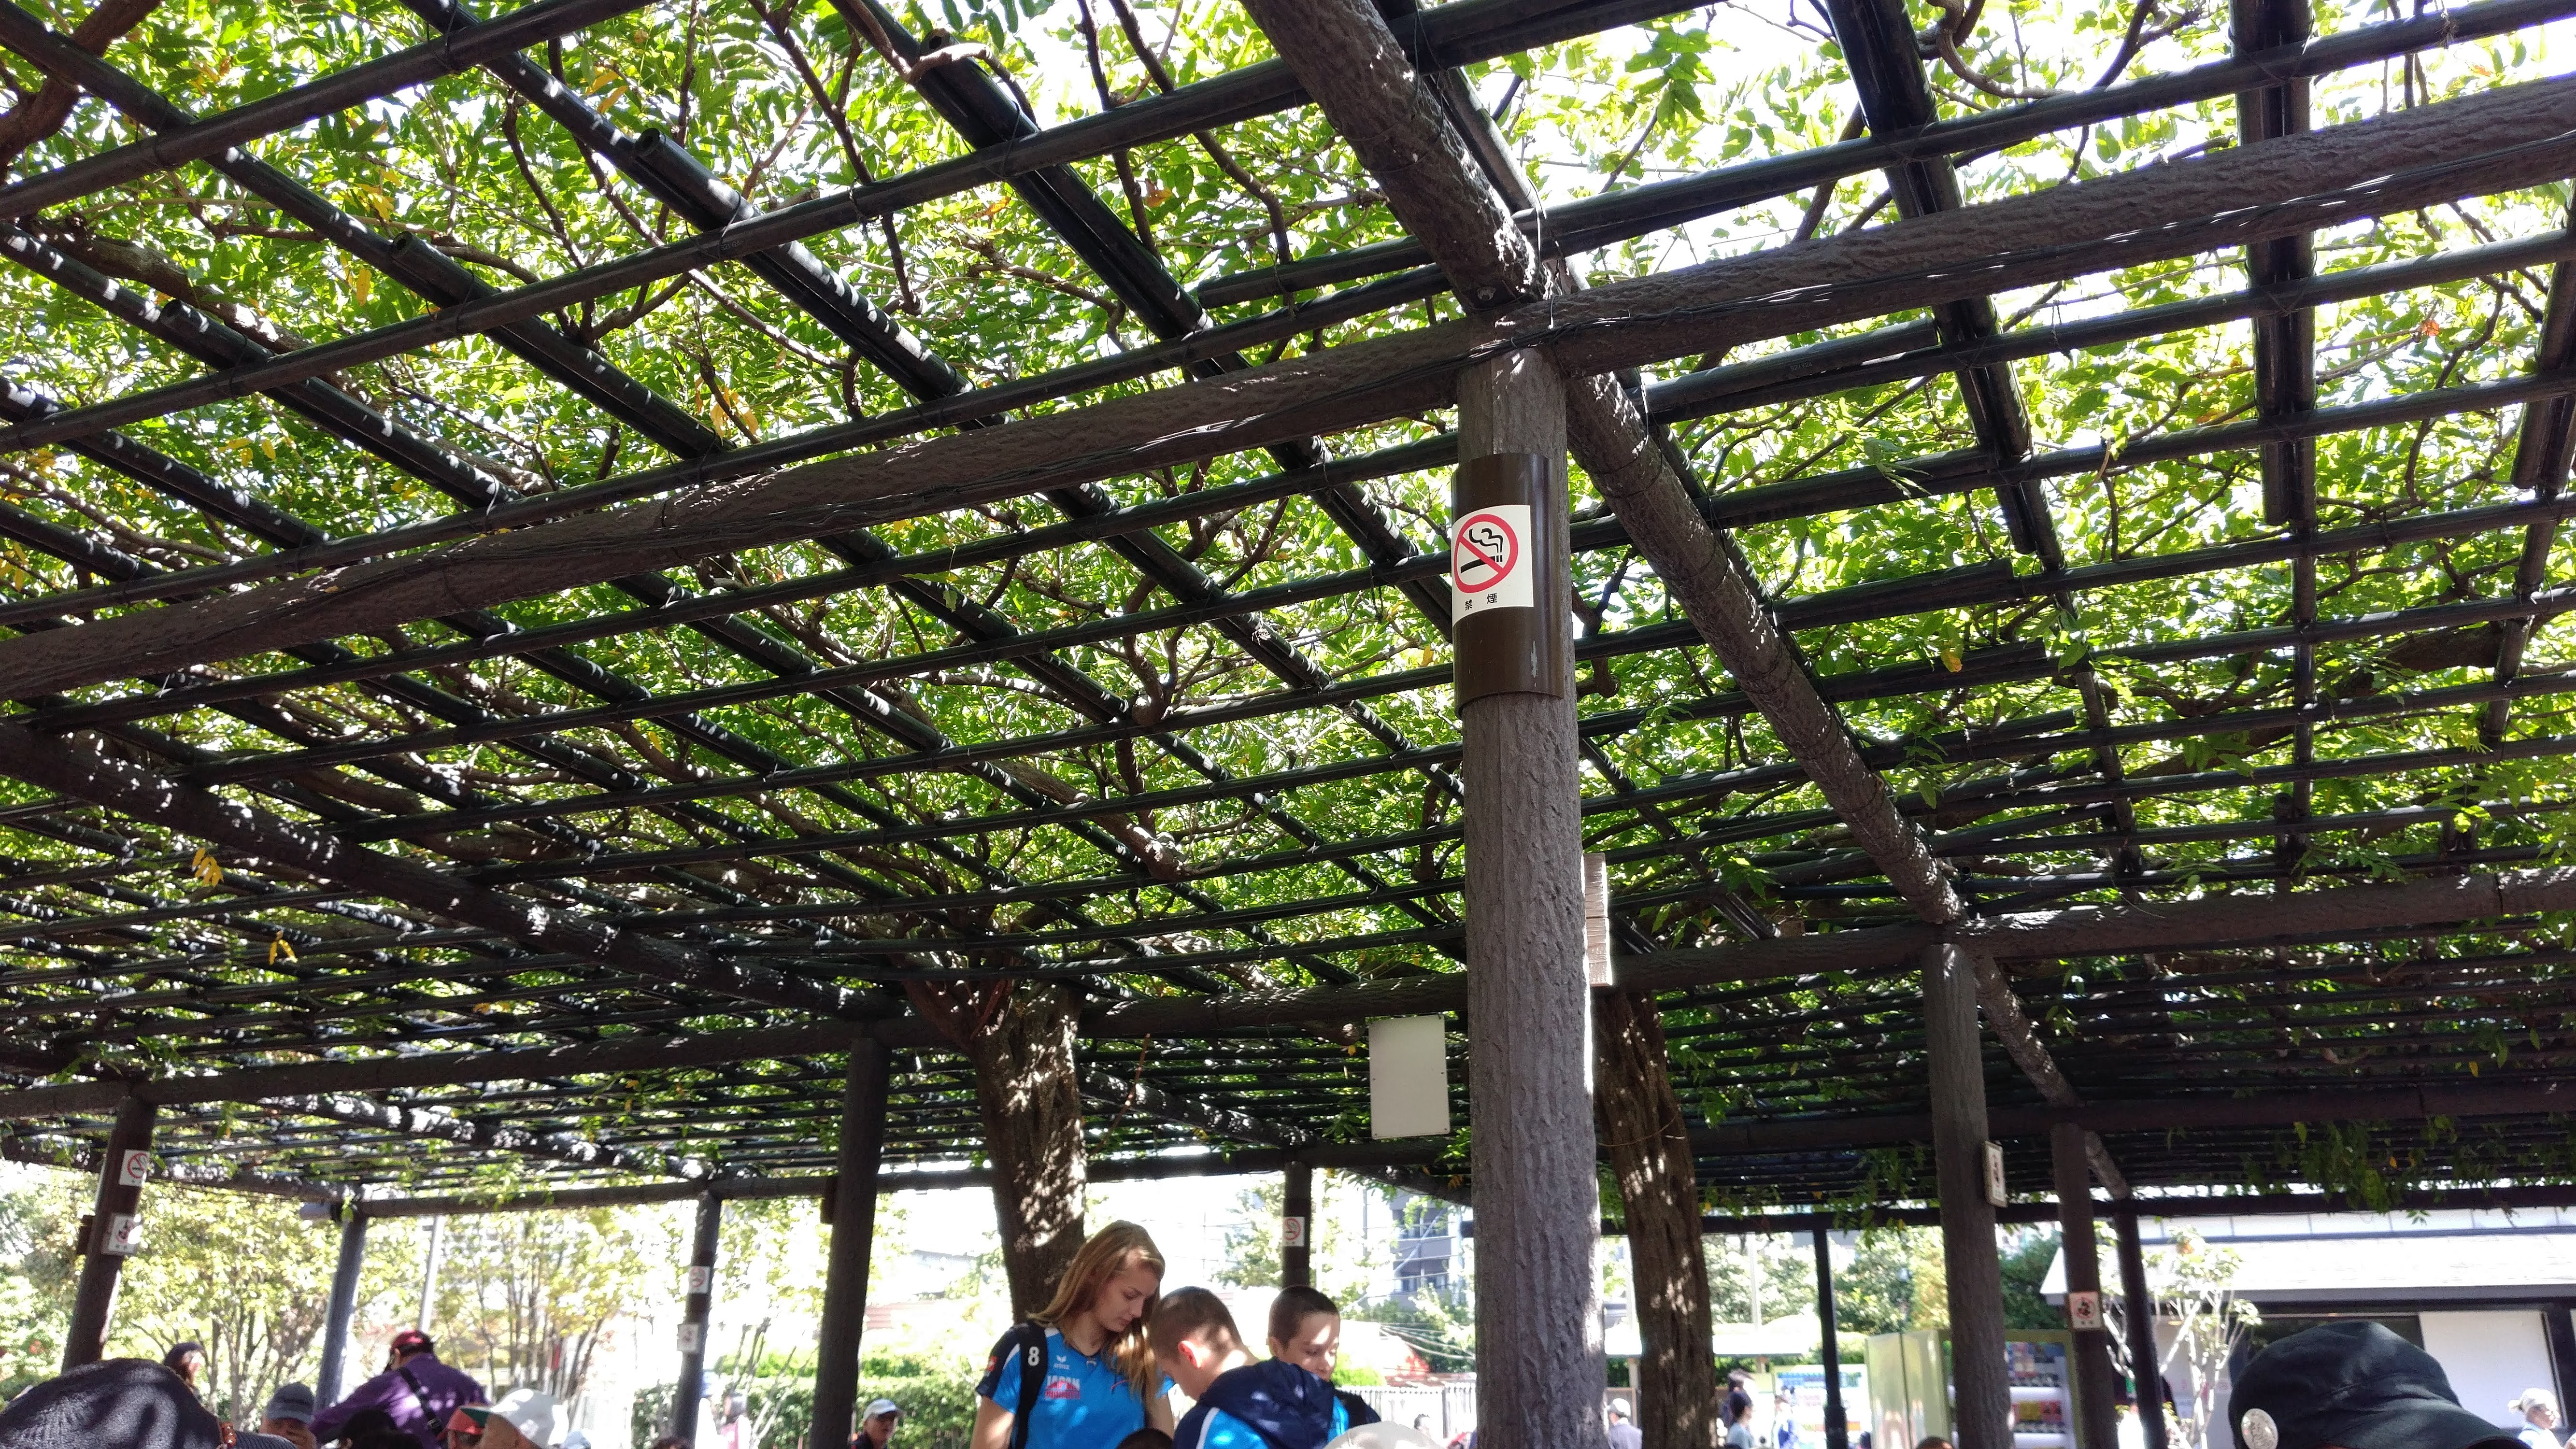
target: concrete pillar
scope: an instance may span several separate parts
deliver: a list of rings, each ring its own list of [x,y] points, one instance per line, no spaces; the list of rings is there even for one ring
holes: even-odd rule
[[[1986,1191],[1987,1107],[1973,968],[1963,952],[1938,944],[1923,953],[1922,990],[1934,1141],[1951,1332],[1955,1415],[1953,1440],[1959,1449],[2013,1449],[1995,1211]]]
[[[2077,1293],[2093,1293],[2098,1303],[2101,1285],[2085,1130],[2076,1124],[2059,1123],[2051,1129],[2052,1171],[2057,1198],[2070,1304]],[[2117,1449],[2115,1382],[2107,1317],[2097,1316],[2094,1327],[2073,1329],[2074,1350],[2071,1368],[2078,1399],[2076,1420],[2071,1426],[2078,1449]]]
[[[1470,690],[1470,643],[1460,640],[1462,774],[1465,788],[1466,912],[1474,1176],[1480,1449],[1600,1449],[1607,1441],[1599,1394],[1604,1381],[1595,1257],[1600,1212],[1592,1106],[1577,734],[1570,665],[1564,384],[1545,354],[1523,350],[1472,367],[1460,380],[1459,447],[1462,481],[1490,455],[1533,455],[1540,470],[1525,537],[1480,570],[1531,569],[1529,607],[1513,610],[1529,653],[1488,662],[1527,673],[1526,683],[1483,694]]]
[[[1302,1160],[1291,1161],[1284,1171],[1280,1276],[1283,1287],[1312,1287],[1312,1256],[1314,1236],[1314,1168]]]
[[[849,1053],[842,1117],[836,1155],[827,1276],[820,1324],[810,1449],[845,1449],[854,1430],[859,1359],[867,1296],[875,1203],[889,1091],[889,1065],[884,1045],[862,1036]]]
[[[1849,1449],[1847,1413],[1842,1394],[1837,1318],[1828,1229],[1820,1225],[1811,1229],[1816,1269],[1818,1315],[1821,1334],[1821,1365],[1825,1379],[1824,1434],[1826,1449]]]
[[[320,1365],[314,1387],[317,1406],[329,1407],[341,1397],[347,1347],[351,1332],[364,1257],[368,1222],[355,1199],[336,1204],[340,1225],[337,1259],[327,1307]]]
[[[70,1327],[65,1338],[63,1365],[66,1370],[101,1360],[124,1258],[133,1251],[138,1239],[140,1200],[157,1107],[131,1095],[122,1102],[101,1155],[93,1212],[80,1248],[83,1255]]]
[[[722,1201],[711,1189],[698,1197],[693,1243],[685,1289],[683,1321],[680,1327],[680,1363],[670,1430],[686,1444],[694,1446],[711,1315],[713,1282],[722,1223]]]

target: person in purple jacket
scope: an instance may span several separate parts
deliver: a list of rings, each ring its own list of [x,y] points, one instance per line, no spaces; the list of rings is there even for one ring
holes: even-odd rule
[[[433,1339],[416,1329],[397,1333],[389,1347],[388,1368],[316,1416],[310,1425],[317,1440],[326,1444],[341,1436],[349,1419],[371,1408],[386,1413],[403,1432],[418,1440],[424,1449],[441,1449],[443,1431],[456,1408],[488,1402],[482,1386],[469,1375],[437,1360]]]

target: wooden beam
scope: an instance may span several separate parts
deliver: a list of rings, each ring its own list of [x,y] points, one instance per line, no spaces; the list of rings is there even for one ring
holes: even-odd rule
[[[727,1200],[771,1200],[822,1196],[831,1177],[827,1173],[791,1176],[722,1178],[709,1183],[666,1182],[408,1198],[360,1199],[358,1211],[377,1217],[424,1217],[506,1212],[571,1210],[688,1200],[708,1192]],[[1292,1152],[1284,1149],[1098,1160],[1088,1163],[1087,1180],[1094,1182],[1148,1181],[1282,1172],[1292,1161],[1352,1172],[1435,1163],[1446,1142],[1412,1142],[1327,1144]],[[989,1167],[889,1170],[878,1175],[879,1192],[938,1191],[990,1186],[994,1175]]]
[[[2303,1123],[2413,1121],[2576,1113],[2576,1083],[2495,1083],[2376,1089],[2331,1089],[2237,1097],[2213,1095],[2092,1102],[2068,1108],[2009,1108],[1989,1113],[1987,1131],[1997,1138],[2042,1136],[2065,1124],[2096,1134],[2285,1127]],[[1695,1152],[1717,1155],[1843,1150],[1931,1142],[1935,1126],[1928,1112],[1847,1117],[1816,1117],[1715,1124],[1690,1133]]]
[[[858,1025],[821,1025],[739,1031],[636,1035],[556,1047],[510,1050],[471,1050],[275,1066],[193,1076],[174,1076],[134,1081],[102,1080],[0,1093],[0,1120],[42,1118],[107,1111],[128,1095],[162,1105],[258,1101],[334,1093],[452,1086],[594,1074],[689,1069],[773,1058],[843,1053],[866,1028]]]
[[[699,991],[824,1016],[863,1019],[890,1015],[895,1008],[887,998],[723,961],[706,950],[465,882],[436,870],[341,841],[318,830],[150,773],[59,738],[43,736],[16,725],[0,724],[0,772],[206,842],[224,856],[257,858],[357,892],[402,902],[450,920],[502,933],[533,946]]]
[[[2123,1201],[2114,1208],[2115,1217],[2132,1215],[2170,1221],[2235,1217],[2336,1213],[2375,1214],[2454,1210],[2514,1211],[2548,1207],[2576,1207],[2576,1184],[2542,1184],[2525,1186],[2412,1189],[2379,1206],[2337,1194],[2151,1195]],[[1783,1234],[1824,1228],[1830,1231],[1879,1226],[1938,1226],[1938,1209],[1918,1206],[1888,1207],[1845,1207],[1825,1211],[1707,1215],[1702,1229],[1710,1235]],[[2032,1224],[2054,1221],[2059,1210],[2054,1202],[2018,1202],[1995,1214],[1999,1223]]]
[[[2311,936],[2413,926],[2433,927],[2576,908],[2576,868],[2548,868],[2251,897],[2212,896],[2185,902],[2114,906],[2076,906],[2048,912],[1984,917],[1957,925],[1949,938],[1965,949],[2010,961],[2036,962],[2207,945],[2289,941]]]
[[[0,188],[0,218],[17,218],[189,163],[444,76],[468,70],[489,58],[539,45],[643,7],[638,0],[541,0],[458,37],[439,37],[148,138],[92,155]]]
[[[267,651],[690,562],[713,552],[754,548],[1247,449],[1446,406],[1458,371],[1496,352],[1541,346],[1574,378],[1953,299],[2041,283],[2561,178],[2576,168],[2576,81],[2552,79],[1855,233],[1721,260],[1149,393],[822,463],[212,598],[0,641],[0,676],[16,698]]]

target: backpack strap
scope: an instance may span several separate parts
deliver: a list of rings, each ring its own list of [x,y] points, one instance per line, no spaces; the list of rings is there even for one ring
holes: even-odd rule
[[[428,1391],[407,1365],[397,1365],[396,1370],[412,1391],[421,1414],[421,1427],[405,1431],[417,1439],[425,1432],[435,1435],[441,1427],[429,1401]]]
[[[1005,1335],[1001,1344],[1016,1359],[1019,1378],[1019,1392],[1007,1449],[1027,1449],[1035,1410],[1042,1397],[1048,1367],[1047,1330],[1042,1324],[1024,1322],[1014,1325]],[[1007,1363],[1000,1371],[1011,1372]]]

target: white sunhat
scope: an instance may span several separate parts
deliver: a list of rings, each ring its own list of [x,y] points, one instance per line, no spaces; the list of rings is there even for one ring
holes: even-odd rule
[[[1439,1442],[1423,1432],[1404,1425],[1380,1422],[1354,1427],[1330,1441],[1323,1449],[1439,1449]]]
[[[504,1395],[490,1410],[490,1415],[510,1424],[535,1445],[552,1447],[564,1436],[567,1426],[565,1412],[553,1396],[533,1389],[521,1388]]]
[[[2554,1414],[2558,1408],[2555,1396],[2547,1390],[2537,1387],[2528,1389],[2508,1405],[2511,1411],[2525,1413],[2534,1408],[2546,1408]]]

